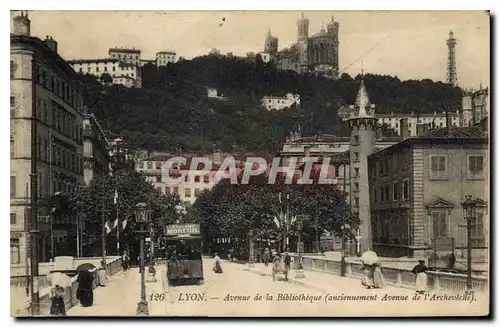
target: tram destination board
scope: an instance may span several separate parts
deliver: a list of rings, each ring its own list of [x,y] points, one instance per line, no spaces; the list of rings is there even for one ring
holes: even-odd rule
[[[171,225],[167,225],[166,228],[166,233],[165,233],[167,237],[184,236],[188,236],[200,235],[200,225],[198,224],[173,224]]]

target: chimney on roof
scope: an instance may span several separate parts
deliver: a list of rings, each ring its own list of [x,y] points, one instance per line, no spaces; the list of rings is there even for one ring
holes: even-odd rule
[[[21,10],[21,14],[13,18],[13,34],[20,35],[30,36],[30,23],[31,23],[28,17],[28,13],[24,14]]]
[[[430,129],[430,124],[428,123],[417,123],[417,136],[424,136]]]
[[[312,146],[308,145],[305,145],[304,148],[304,156],[306,157],[310,157],[310,147]]]
[[[58,47],[57,43],[51,36],[47,35],[45,40],[43,42],[47,47],[56,53],[57,53]]]
[[[400,120],[400,131],[399,136],[400,134],[400,140],[402,141],[408,138],[409,138],[409,122],[408,118],[403,118],[401,119]]]

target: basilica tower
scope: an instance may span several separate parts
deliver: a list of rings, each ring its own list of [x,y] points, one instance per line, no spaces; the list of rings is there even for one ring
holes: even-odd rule
[[[353,213],[358,215],[360,220],[359,233],[360,237],[360,253],[369,250],[373,250],[372,243],[372,233],[370,203],[368,169],[368,156],[374,152],[375,148],[377,125],[377,120],[375,117],[375,105],[371,104],[369,98],[363,79],[362,79],[354,105],[349,106],[349,117],[347,120],[348,125],[351,129],[350,146],[350,174],[351,178],[350,185],[350,201]]]
[[[273,55],[276,55],[278,51],[278,38],[273,36],[272,35],[270,29],[268,29],[268,32],[265,41],[264,51]]]
[[[297,23],[298,31],[298,41],[307,41],[308,37],[309,18],[305,18],[303,13],[301,13],[301,17],[298,21]]]

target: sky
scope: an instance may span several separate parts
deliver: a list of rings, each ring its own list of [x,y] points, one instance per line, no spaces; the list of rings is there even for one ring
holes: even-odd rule
[[[268,27],[274,36],[279,38],[279,50],[292,45],[297,39],[297,20],[302,12],[295,11],[173,11],[167,12],[153,11],[30,11],[31,34],[44,39],[47,34],[57,40],[60,54],[65,59],[107,58],[109,48],[117,46],[140,49],[142,59],[153,59],[157,51],[173,50],[186,59],[208,53],[209,49],[216,48],[223,53],[232,52],[236,55],[262,51]],[[353,76],[361,72],[397,76],[402,80],[427,78],[437,81],[444,81],[446,77],[447,48],[446,41],[449,31],[453,30],[456,40],[457,73],[459,85],[465,88],[488,86],[490,78],[490,17],[485,11],[305,11],[304,15],[309,19],[309,35],[316,33],[333,18],[339,22],[339,54],[340,70]]]

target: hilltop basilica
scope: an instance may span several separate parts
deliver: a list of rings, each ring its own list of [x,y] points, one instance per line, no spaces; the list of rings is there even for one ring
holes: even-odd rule
[[[339,73],[339,43],[338,39],[339,23],[335,21],[333,17],[326,30],[322,27],[320,31],[309,37],[309,19],[304,17],[303,13],[297,23],[298,31],[297,42],[288,48],[278,51],[278,38],[271,35],[271,31],[268,31],[263,54],[267,55],[270,60],[274,60],[278,69],[283,70],[293,70],[300,73],[305,73],[309,72],[332,78],[337,78]]]

